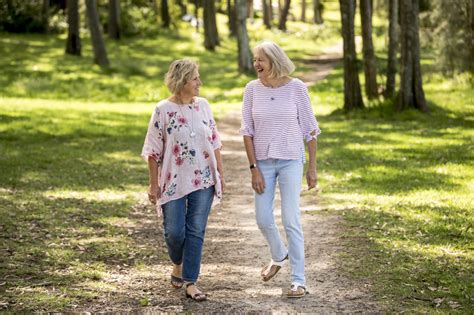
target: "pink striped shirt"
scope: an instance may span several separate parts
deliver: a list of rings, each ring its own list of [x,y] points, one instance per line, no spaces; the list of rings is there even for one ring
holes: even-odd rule
[[[274,159],[297,160],[304,156],[304,140],[309,141],[314,138],[310,135],[314,130],[317,137],[321,132],[313,112],[307,88],[301,80],[293,78],[286,84],[277,88],[270,88],[263,85],[258,79],[250,82],[246,85],[243,99],[242,114],[241,135],[253,137],[254,148],[257,160]]]

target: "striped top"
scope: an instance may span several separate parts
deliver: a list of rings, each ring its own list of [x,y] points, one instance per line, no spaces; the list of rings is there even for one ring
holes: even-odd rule
[[[321,132],[313,112],[307,88],[301,80],[293,78],[286,84],[276,88],[270,88],[263,85],[260,80],[253,80],[246,85],[243,99],[242,114],[241,135],[253,137],[253,143],[257,160],[274,159],[297,160],[304,156],[304,140],[309,141],[314,138],[310,135],[314,130],[317,137]]]

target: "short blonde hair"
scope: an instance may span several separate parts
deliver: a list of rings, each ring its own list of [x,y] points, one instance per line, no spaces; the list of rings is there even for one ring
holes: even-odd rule
[[[193,79],[193,76],[196,70],[197,71],[199,67],[197,63],[191,60],[185,59],[180,59],[172,62],[165,77],[165,83],[170,91],[170,92],[174,94],[179,93],[188,82]]]
[[[269,78],[277,78],[286,76],[291,74],[295,70],[295,66],[280,46],[275,43],[271,41],[264,41],[256,46],[253,50],[254,54],[260,51],[264,53],[267,58],[269,59],[271,67],[269,74]]]

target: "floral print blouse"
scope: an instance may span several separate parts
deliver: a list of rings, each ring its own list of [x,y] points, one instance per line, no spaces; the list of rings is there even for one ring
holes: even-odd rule
[[[214,150],[222,148],[220,137],[208,101],[200,97],[196,97],[193,104],[179,105],[169,100],[163,100],[158,103],[152,115],[149,123],[148,130],[141,155],[146,161],[150,156],[158,163],[161,170],[159,179],[161,190],[161,197],[159,201],[159,205],[178,199],[194,191],[215,186],[215,193],[214,204],[219,202],[222,197],[222,190],[220,178],[217,168],[217,163]]]

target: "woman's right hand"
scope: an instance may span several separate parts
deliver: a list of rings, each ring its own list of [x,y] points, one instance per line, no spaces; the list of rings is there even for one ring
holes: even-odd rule
[[[257,168],[253,168],[251,171],[252,175],[252,187],[256,193],[261,194],[264,192],[265,186],[265,182],[258,168],[257,166]]]
[[[149,200],[152,204],[156,204],[158,199],[161,197],[161,187],[157,184],[150,184],[149,187],[148,192],[148,196]]]

